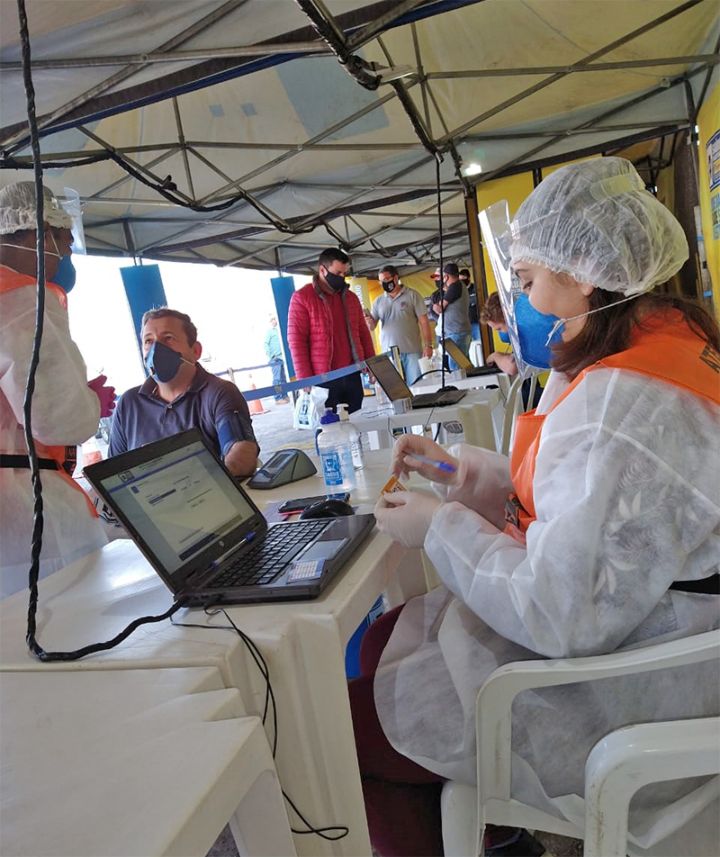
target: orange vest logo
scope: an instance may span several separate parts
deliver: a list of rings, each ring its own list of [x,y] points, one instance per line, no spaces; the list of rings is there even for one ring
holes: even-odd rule
[[[705,347],[700,355],[700,359],[714,371],[718,374],[720,371],[720,355],[709,342]]]

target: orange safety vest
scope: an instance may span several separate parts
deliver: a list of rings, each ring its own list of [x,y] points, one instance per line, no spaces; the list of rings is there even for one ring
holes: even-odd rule
[[[98,517],[95,507],[91,499],[78,483],[71,478],[74,471],[77,455],[75,446],[48,446],[36,440],[35,445],[38,457],[56,461],[56,471],[65,481],[82,494],[93,517]],[[6,266],[0,266],[0,294],[4,294],[19,288],[28,287],[37,288],[37,280],[33,277],[18,272]],[[46,289],[55,295],[62,306],[67,310],[67,296],[63,289],[54,283],[46,282]],[[13,451],[5,451],[12,454]]]
[[[588,372],[604,367],[631,370],[676,385],[696,395],[720,404],[720,354],[690,328],[680,311],[673,309],[654,314],[643,321],[643,328],[638,328],[629,349],[604,358],[583,370],[553,404],[548,413],[552,412],[583,380]],[[539,415],[533,410],[517,418],[510,467],[511,477],[514,490],[506,502],[505,511],[506,526],[504,532],[524,544],[527,528],[536,518],[533,489],[536,458],[540,443],[543,424],[547,414]]]

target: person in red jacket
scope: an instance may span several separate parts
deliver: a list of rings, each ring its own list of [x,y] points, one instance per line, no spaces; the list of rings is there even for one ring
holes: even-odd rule
[[[349,257],[340,249],[330,248],[321,253],[318,262],[318,270],[312,281],[294,293],[290,301],[288,321],[288,340],[297,378],[310,377],[345,367],[374,355],[373,341],[365,323],[362,306],[356,295],[350,290],[345,279],[350,263]],[[334,409],[338,403],[347,403],[349,412],[359,411],[363,400],[363,388],[359,371],[320,385],[329,390],[326,407]]]

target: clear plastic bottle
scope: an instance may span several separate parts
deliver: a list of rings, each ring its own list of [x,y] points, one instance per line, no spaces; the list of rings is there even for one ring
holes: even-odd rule
[[[326,485],[330,492],[349,491],[355,487],[355,477],[350,442],[348,436],[341,425],[339,416],[328,409],[321,419],[321,431],[317,438],[317,443],[323,476]]]
[[[340,419],[340,424],[350,443],[352,460],[353,466],[355,470],[361,470],[364,466],[364,454],[361,435],[355,426],[349,421],[348,404],[341,403],[337,405],[337,409]]]

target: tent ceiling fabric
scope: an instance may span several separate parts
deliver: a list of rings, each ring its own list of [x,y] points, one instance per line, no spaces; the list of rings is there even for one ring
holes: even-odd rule
[[[470,260],[464,199],[475,183],[549,161],[617,148],[692,127],[698,103],[718,68],[719,6],[714,0],[256,0],[27,0],[38,119],[47,181],[61,195],[65,186],[76,189],[83,199],[85,230],[90,252],[300,271],[310,268],[323,247],[341,244],[352,254],[355,273],[371,273],[386,261],[405,267],[433,265],[438,255],[437,174],[441,184],[444,257]],[[31,175],[16,3],[0,2],[1,185]],[[465,175],[472,163],[483,172]]]

